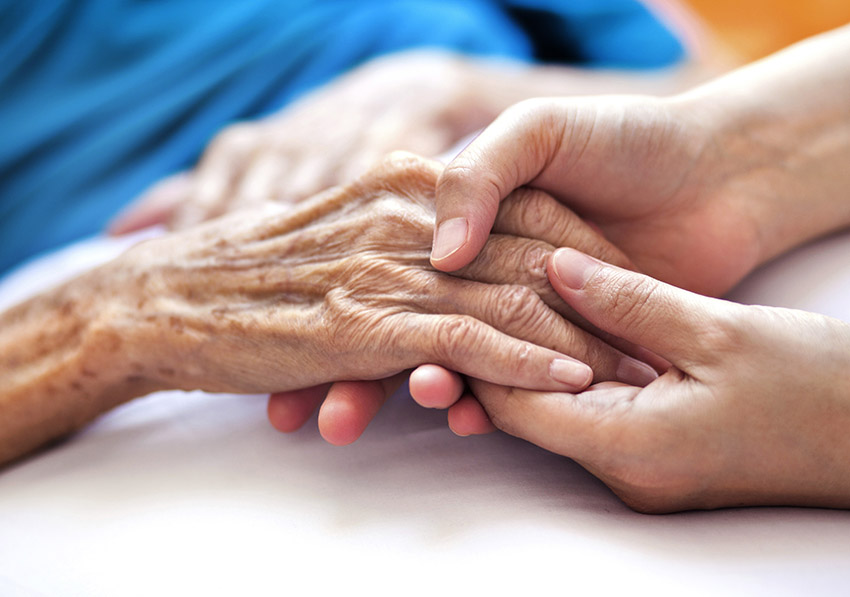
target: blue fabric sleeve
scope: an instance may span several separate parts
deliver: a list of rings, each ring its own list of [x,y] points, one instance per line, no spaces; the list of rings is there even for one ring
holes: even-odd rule
[[[471,54],[624,67],[664,66],[682,57],[682,46],[637,0],[587,0],[568,2],[540,0],[335,0],[321,1],[297,0],[42,0],[35,2],[0,0],[0,235],[0,273],[27,257],[100,231],[113,214],[157,179],[191,165],[210,138],[225,124],[277,110],[306,91],[377,55],[418,47],[441,47]]]

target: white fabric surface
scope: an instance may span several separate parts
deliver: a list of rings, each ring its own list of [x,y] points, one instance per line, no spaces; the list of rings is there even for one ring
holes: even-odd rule
[[[166,392],[135,401],[108,414],[72,440],[0,472],[0,595],[233,595],[368,593],[377,595],[496,590],[496,594],[759,595],[850,595],[850,512],[789,508],[745,509],[646,517],[629,511],[603,485],[572,462],[502,434],[463,439],[450,434],[443,413],[418,408],[403,391],[394,397],[356,444],[341,449],[322,443],[313,421],[294,435],[277,434],[265,421],[265,398]],[[758,271],[733,293],[735,300],[812,309],[850,321],[850,233],[802,249]],[[97,240],[9,277],[0,286],[0,308],[52,279],[115,251]]]

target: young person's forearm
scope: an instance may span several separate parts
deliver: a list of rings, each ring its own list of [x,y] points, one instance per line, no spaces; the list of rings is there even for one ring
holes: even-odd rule
[[[11,461],[47,443],[77,430],[107,410],[131,398],[145,394],[157,388],[142,374],[141,365],[135,362],[130,339],[113,323],[117,296],[104,281],[112,279],[102,271],[110,266],[105,266],[14,307],[0,314],[0,457],[0,465]]]
[[[761,226],[761,256],[764,261],[813,238],[850,226],[850,48],[850,25],[800,43],[682,95],[680,100],[694,109],[696,114],[718,130],[716,151],[727,153],[730,171],[721,175],[736,177],[749,196],[756,195],[753,214]]]

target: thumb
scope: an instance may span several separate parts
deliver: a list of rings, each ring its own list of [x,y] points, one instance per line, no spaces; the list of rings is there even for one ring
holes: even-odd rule
[[[505,111],[446,166],[438,180],[436,188],[436,222],[431,262],[434,267],[443,271],[454,271],[470,263],[483,247],[494,223],[500,202],[515,189],[534,180],[552,161],[561,146],[564,129],[563,115],[558,113],[545,100],[527,100],[513,106]]]
[[[731,303],[698,295],[661,282],[650,277],[604,263],[573,249],[562,248],[554,252],[549,264],[549,280],[556,292],[581,315],[599,328],[653,351],[681,369],[683,363],[694,363],[699,359],[700,341],[712,329],[711,324],[733,307]]]

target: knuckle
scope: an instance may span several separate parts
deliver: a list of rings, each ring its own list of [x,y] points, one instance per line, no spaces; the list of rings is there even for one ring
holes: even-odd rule
[[[442,319],[436,330],[434,352],[438,359],[443,363],[448,364],[465,360],[472,352],[480,336],[478,321],[471,317],[464,315],[448,315]]]
[[[514,347],[508,352],[508,365],[507,369],[515,373],[528,372],[531,370],[534,359],[534,350],[531,345],[524,343],[516,343]]]
[[[519,224],[524,229],[535,230],[541,227],[541,225],[550,226],[554,223],[557,223],[555,219],[556,214],[552,204],[554,200],[550,198],[543,192],[527,188],[520,188],[512,193],[510,200],[516,203],[519,208]]]
[[[607,291],[610,295],[608,303],[610,316],[616,323],[625,328],[629,329],[641,324],[643,319],[646,315],[646,307],[653,299],[659,288],[658,283],[644,276],[621,276],[617,280],[613,280],[607,285]]]
[[[256,136],[257,125],[248,123],[238,123],[228,127],[223,130],[216,136],[211,144],[211,149],[215,151],[237,151],[243,149],[250,144]]]
[[[440,167],[438,163],[405,151],[394,151],[386,156],[365,173],[363,180],[371,183],[378,188],[402,195],[408,195],[412,191],[419,193],[425,190],[429,190],[432,199]]]
[[[509,285],[501,288],[495,295],[493,300],[494,318],[498,326],[504,330],[518,329],[523,330],[536,327],[546,308],[539,296],[528,287],[520,285]]]
[[[526,246],[521,256],[519,265],[524,276],[539,281],[547,281],[547,267],[552,251],[541,243],[534,242]]]

